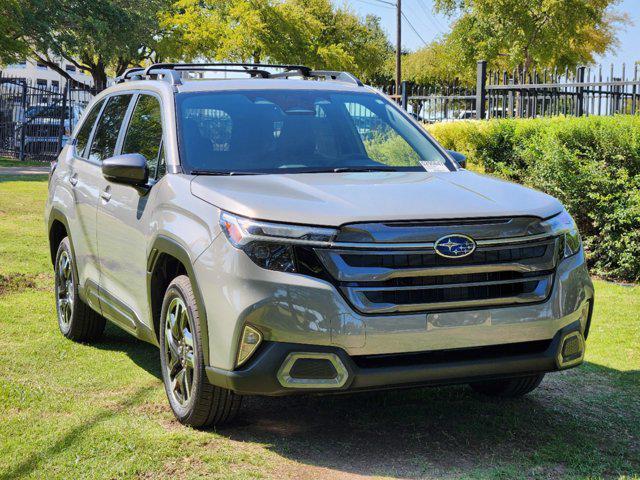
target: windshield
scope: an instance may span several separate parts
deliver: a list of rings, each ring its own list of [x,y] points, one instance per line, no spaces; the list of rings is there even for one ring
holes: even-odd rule
[[[220,93],[214,92],[182,93],[177,95],[177,105],[181,159],[186,171],[220,173],[287,173],[362,170],[382,170],[449,171],[455,169],[427,136],[407,119],[388,101],[373,93],[348,93],[314,90],[252,90]]]

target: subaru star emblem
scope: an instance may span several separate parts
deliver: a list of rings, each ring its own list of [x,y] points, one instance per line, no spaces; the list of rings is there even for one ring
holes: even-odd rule
[[[434,248],[437,254],[443,257],[450,258],[461,258],[470,255],[476,249],[476,242],[471,238],[465,235],[454,234],[445,236],[439,239],[435,243]]]

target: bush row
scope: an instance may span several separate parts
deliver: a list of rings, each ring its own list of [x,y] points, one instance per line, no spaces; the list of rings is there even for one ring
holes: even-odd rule
[[[465,121],[431,125],[426,128],[447,148],[464,153],[468,158],[468,168],[505,178],[549,193],[559,199],[573,216],[582,234],[588,261],[593,273],[610,278],[635,282],[640,281],[640,116],[615,116],[611,117],[554,118],[517,120]]]

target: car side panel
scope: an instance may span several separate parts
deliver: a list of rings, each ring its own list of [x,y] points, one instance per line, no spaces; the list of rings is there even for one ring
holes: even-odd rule
[[[102,262],[101,293],[107,292],[116,302],[126,306],[132,318],[132,328],[138,321],[149,329],[153,329],[153,320],[147,288],[147,271],[155,241],[159,236],[171,239],[186,253],[190,264],[211,244],[212,240],[219,232],[215,207],[190,195],[190,176],[167,174],[145,196],[134,187],[111,184],[111,200],[105,203],[101,199],[100,234],[99,242]]]
[[[86,291],[88,285],[97,285],[99,278],[99,269],[96,238],[96,213],[98,194],[98,183],[102,177],[99,165],[88,162],[73,156],[73,146],[66,146],[59,156],[59,161],[52,180],[51,195],[49,210],[55,209],[65,216],[75,256],[81,294],[85,300],[95,309],[99,312],[99,306],[93,297]]]

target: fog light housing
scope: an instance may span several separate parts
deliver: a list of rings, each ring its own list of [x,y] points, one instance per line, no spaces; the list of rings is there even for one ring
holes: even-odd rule
[[[583,360],[585,351],[585,344],[583,335],[578,331],[574,331],[564,336],[561,342],[561,346],[557,358],[557,363],[560,368],[566,368],[580,364]]]
[[[343,387],[347,382],[349,375],[347,370],[340,358],[335,353],[313,352],[292,352],[286,358],[278,371],[277,378],[282,386],[291,388],[326,389],[335,389]]]
[[[254,353],[262,341],[262,334],[256,329],[247,324],[243,329],[240,342],[236,365],[240,366],[246,362]]]

